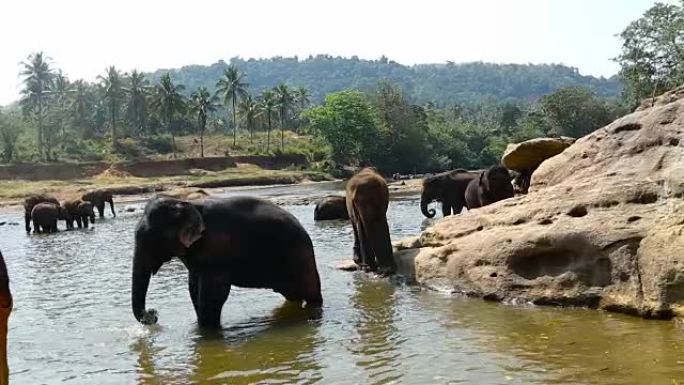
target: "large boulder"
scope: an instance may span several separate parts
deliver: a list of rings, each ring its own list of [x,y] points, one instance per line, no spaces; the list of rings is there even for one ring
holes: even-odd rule
[[[542,162],[560,153],[575,142],[575,138],[563,137],[558,138],[537,138],[518,143],[508,145],[502,157],[502,163],[506,168],[518,171],[533,170],[537,168]]]
[[[539,304],[576,305],[659,318],[684,315],[684,151],[684,92],[665,94],[655,102],[655,106],[636,111],[580,139],[561,153],[543,162],[534,173],[529,194],[509,199],[460,215],[444,218],[423,232],[418,241],[405,242],[414,247],[416,280],[426,286],[499,301],[523,301]]]

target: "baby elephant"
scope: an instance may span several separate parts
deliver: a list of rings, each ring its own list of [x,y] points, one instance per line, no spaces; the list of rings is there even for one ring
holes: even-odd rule
[[[79,228],[88,228],[88,221],[94,224],[95,216],[94,207],[92,202],[77,199],[64,202],[64,210],[63,219],[65,220],[67,229],[72,229],[75,228],[73,224],[75,220]]]
[[[479,208],[514,196],[514,191],[513,186],[510,181],[510,175],[508,171],[505,167],[499,165],[495,165],[479,173],[478,177],[470,181],[465,192],[465,197],[468,209]]]
[[[67,229],[73,229],[75,220],[79,229],[84,227],[88,229],[88,220],[91,223],[95,223],[95,211],[92,202],[84,201],[78,199],[64,202],[64,213],[63,218],[66,223]]]
[[[57,232],[57,222],[61,215],[62,211],[59,205],[57,204],[47,202],[43,202],[34,206],[31,213],[31,217],[33,221],[34,228],[34,232],[41,233],[52,233]]]
[[[324,198],[317,203],[314,212],[314,221],[327,220],[343,219],[346,220],[350,218],[347,211],[346,200],[344,196],[329,196]]]

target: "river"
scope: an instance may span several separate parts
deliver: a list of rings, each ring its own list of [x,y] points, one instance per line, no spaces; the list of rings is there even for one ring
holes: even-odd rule
[[[118,205],[119,217],[96,221],[94,228],[47,235],[25,235],[19,212],[1,212],[0,221],[11,222],[0,227],[0,246],[7,261],[15,303],[9,327],[9,359],[12,384],[243,384],[256,383],[391,384],[684,384],[684,332],[668,321],[653,321],[590,310],[504,305],[424,290],[398,282],[335,270],[336,263],[351,256],[352,236],[350,225],[339,221],[313,223],[313,205],[284,204],[301,222],[313,240],[323,287],[324,309],[320,319],[308,319],[299,309],[285,305],[281,296],[267,290],[233,288],[222,313],[222,331],[210,334],[199,330],[187,290],[186,271],[179,261],[165,265],[151,282],[147,306],[159,310],[160,324],[146,327],[137,323],[130,310],[130,276],[134,229],[143,203]],[[423,223],[416,194],[393,195],[388,214],[393,241],[419,232]],[[288,187],[226,190],[222,195],[252,195],[287,199],[318,196],[339,190],[339,185],[326,183]],[[126,213],[127,205],[138,210]]]

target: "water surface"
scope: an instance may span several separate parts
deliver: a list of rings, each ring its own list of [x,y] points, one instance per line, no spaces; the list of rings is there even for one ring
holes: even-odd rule
[[[130,275],[134,228],[141,211],[125,213],[119,205],[120,217],[96,222],[95,229],[27,236],[21,224],[0,226],[0,244],[10,271],[16,307],[10,320],[9,345],[11,380],[13,384],[274,384],[285,383],[384,384],[684,384],[684,333],[670,322],[652,321],[589,310],[507,306],[423,290],[412,286],[333,269],[338,261],[351,257],[352,236],[349,224],[339,221],[314,223],[312,205],[289,205],[283,206],[299,218],[314,242],[325,303],[321,318],[312,319],[271,291],[233,288],[222,314],[223,331],[207,334],[198,330],[187,288],[187,271],[178,261],[165,265],[151,283],[146,303],[160,312],[160,324],[148,327],[137,324],[130,310]],[[393,240],[418,233],[424,224],[415,193],[394,197],[388,212]],[[226,190],[225,196],[243,194],[284,199],[325,195],[340,190],[336,183],[299,186]],[[21,222],[20,213],[1,213],[0,221]]]

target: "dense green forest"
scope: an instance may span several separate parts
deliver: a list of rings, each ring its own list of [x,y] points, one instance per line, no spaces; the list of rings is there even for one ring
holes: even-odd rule
[[[213,154],[274,154],[295,152],[309,156],[313,167],[332,172],[345,165],[375,164],[384,172],[438,171],[457,167],[478,168],[497,162],[506,144],[541,136],[584,136],[634,108],[641,101],[684,83],[684,6],[657,4],[621,32],[622,52],[615,60],[619,63],[622,87],[614,77],[608,80],[582,76],[574,69],[557,65],[502,65],[481,63],[405,66],[383,59],[372,61],[315,56],[304,60],[281,58],[262,60],[231,59],[231,64],[220,62],[209,67],[195,66],[146,74],[139,71],[123,72],[111,65],[93,82],[67,78],[50,57],[41,52],[31,53],[21,65],[22,97],[18,102],[0,109],[0,158],[1,162],[84,161],[134,159],[159,154],[178,155],[177,137],[185,144],[189,138],[200,145],[179,156],[204,156],[204,135],[212,135]]]
[[[533,65],[478,63],[454,64],[424,64],[412,66],[405,66],[383,57],[378,60],[368,60],[317,55],[305,59],[278,57],[267,59],[250,59],[232,58],[229,63],[221,61],[208,66],[196,65],[186,66],[179,69],[160,70],[151,74],[151,79],[156,80],[168,72],[174,81],[184,84],[190,89],[204,86],[213,91],[216,80],[231,63],[248,74],[251,87],[258,92],[281,83],[306,87],[315,103],[321,103],[327,94],[347,89],[354,89],[366,92],[373,90],[380,81],[388,81],[400,86],[411,100],[418,103],[432,103],[443,107],[454,103],[474,105],[486,100],[497,100],[515,102],[534,102],[540,97],[562,88],[579,86],[588,88],[601,96],[611,97],[620,95],[621,85],[617,77],[607,79],[581,75],[576,68],[547,64]]]

